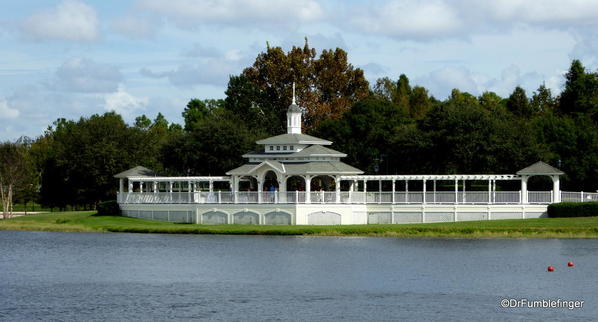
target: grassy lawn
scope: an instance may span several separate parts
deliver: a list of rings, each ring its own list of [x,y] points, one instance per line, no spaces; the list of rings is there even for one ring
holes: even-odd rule
[[[93,216],[96,212],[62,212],[23,216],[5,220],[0,220],[0,230],[26,230],[76,232],[112,232],[157,233],[224,234],[274,235],[356,236],[417,237],[497,238],[598,238],[598,217],[568,218],[551,218],[516,220],[474,221],[470,222],[390,225],[357,225],[335,226],[268,226],[246,225],[210,225],[178,224],[125,217],[107,217]]]

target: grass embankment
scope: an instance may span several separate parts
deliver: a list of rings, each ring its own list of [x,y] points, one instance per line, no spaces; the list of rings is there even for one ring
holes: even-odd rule
[[[0,220],[0,230],[25,230],[71,232],[120,232],[143,233],[214,234],[278,235],[351,236],[419,237],[493,238],[598,238],[598,217],[570,218],[545,218],[539,219],[486,221],[422,224],[380,225],[313,226],[268,226],[246,225],[209,225],[179,224],[124,217],[94,216],[95,212],[62,212],[23,216],[5,220]]]

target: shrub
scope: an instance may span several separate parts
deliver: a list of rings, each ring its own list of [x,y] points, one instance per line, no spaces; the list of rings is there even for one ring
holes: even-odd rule
[[[97,216],[120,216],[121,212],[118,203],[114,200],[109,200],[111,201],[106,201],[98,203],[96,207],[97,212]]]
[[[560,203],[550,204],[547,211],[549,217],[555,218],[558,217],[583,217],[598,216],[598,202],[581,202],[577,203],[571,202],[564,202]]]

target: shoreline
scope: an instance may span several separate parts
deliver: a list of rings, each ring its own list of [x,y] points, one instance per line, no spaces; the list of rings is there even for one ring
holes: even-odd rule
[[[69,212],[47,213],[15,217],[0,221],[0,230],[50,231],[55,232],[108,232],[182,234],[260,235],[293,236],[339,236],[372,237],[429,238],[460,238],[477,239],[500,238],[598,238],[598,217],[554,218],[480,221],[448,223],[370,225],[314,226],[211,225],[180,224],[117,216],[94,216],[94,210],[85,212]]]

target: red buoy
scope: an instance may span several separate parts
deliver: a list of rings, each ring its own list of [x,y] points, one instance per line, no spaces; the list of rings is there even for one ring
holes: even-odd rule
[[[568,267],[573,267],[574,265],[575,264],[571,261],[570,260],[567,264]]]
[[[553,272],[555,270],[554,266],[550,265],[552,266],[548,266],[547,271],[549,272]]]

